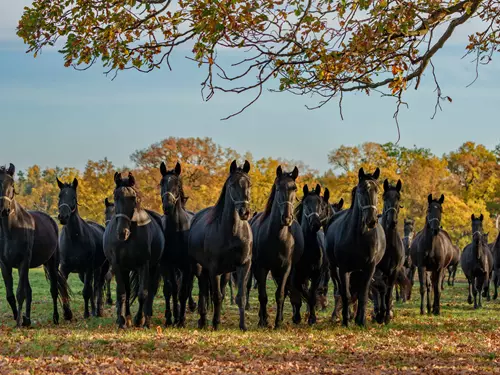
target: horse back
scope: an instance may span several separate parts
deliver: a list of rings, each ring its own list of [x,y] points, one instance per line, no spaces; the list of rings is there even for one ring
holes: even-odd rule
[[[44,212],[36,211],[28,211],[29,215],[32,217],[34,225],[33,237],[32,256],[30,266],[32,268],[37,267],[47,262],[58,249],[58,227],[54,219]]]

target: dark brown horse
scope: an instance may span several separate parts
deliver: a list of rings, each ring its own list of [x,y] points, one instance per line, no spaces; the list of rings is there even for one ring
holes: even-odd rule
[[[358,296],[358,306],[355,321],[360,326],[366,326],[366,305],[368,301],[369,287],[377,265],[384,255],[386,244],[385,234],[383,228],[378,222],[377,208],[378,196],[378,185],[377,181],[380,175],[379,167],[373,174],[366,174],[362,167],[358,174],[358,183],[352,195],[352,204],[350,208],[335,215],[326,233],[327,252],[329,259],[332,278],[338,278],[342,300],[342,324],[347,327],[349,319],[349,303],[351,299],[351,282],[353,287],[352,292]]]
[[[472,242],[464,248],[460,261],[462,269],[469,283],[469,288],[468,303],[472,305],[473,301],[475,309],[482,307],[481,296],[486,297],[488,301],[490,299],[489,290],[490,279],[493,268],[493,257],[490,251],[487,241],[483,235],[483,222],[484,216],[481,214],[477,219],[474,214],[471,215],[472,235]]]
[[[258,282],[260,307],[259,314],[259,327],[267,327],[268,323],[266,279],[270,271],[277,287],[275,294],[277,306],[275,324],[275,328],[279,328],[283,320],[283,314],[284,300],[289,289],[289,278],[294,266],[301,259],[304,249],[304,240],[301,226],[294,218],[294,204],[296,197],[297,186],[295,182],[299,172],[296,166],[292,172],[284,172],[280,165],[276,171],[276,176],[264,212],[252,217],[251,224],[254,239],[253,250],[253,272]],[[301,297],[294,298],[297,293],[294,293],[291,299],[294,311],[300,310]],[[294,322],[298,323],[298,318],[294,315]]]
[[[399,301],[400,294],[403,302],[411,299],[411,295],[414,282],[414,275],[416,268],[411,258],[410,250],[413,239],[415,234],[414,229],[415,225],[415,221],[409,217],[404,220],[404,227],[403,231],[404,235],[403,239],[403,245],[405,253],[404,270],[406,276],[410,282],[410,286],[407,290],[407,294],[401,293],[399,288],[396,286],[396,300]]]
[[[498,288],[500,285],[500,215],[498,215],[496,221],[496,228],[499,233],[498,234],[496,239],[494,243],[490,244],[490,248],[494,259],[494,266],[493,270],[494,274],[493,280],[494,292],[493,299],[497,299],[498,295]]]
[[[417,233],[411,247],[411,258],[418,271],[420,286],[421,303],[420,310],[421,314],[425,314],[424,307],[424,301],[427,293],[427,312],[431,314],[431,286],[434,293],[434,301],[432,305],[432,312],[436,315],[440,314],[441,281],[444,276],[444,271],[452,259],[454,250],[449,234],[441,228],[441,223],[443,210],[442,206],[445,197],[442,194],[438,201],[433,198],[431,193],[428,197],[428,206],[424,229]]]
[[[189,254],[202,268],[198,269],[199,293],[198,306],[200,317],[197,325],[201,328],[206,327],[207,303],[210,286],[212,290],[212,296],[214,308],[213,323],[214,330],[218,328],[220,323],[222,295],[221,290],[221,275],[236,271],[238,275],[238,294],[236,298],[240,315],[240,322],[239,326],[242,331],[247,329],[245,322],[246,288],[250,272],[252,257],[252,233],[248,220],[250,216],[250,178],[248,174],[251,165],[246,160],[243,168],[239,168],[234,160],[230,165],[229,176],[225,182],[218,200],[215,206],[207,208],[196,213],[191,223],[188,245]]]
[[[58,227],[55,221],[48,215],[39,211],[27,211],[15,200],[15,184],[14,180],[15,166],[11,163],[9,168],[0,167],[0,266],[6,289],[6,297],[18,326],[31,326],[31,314],[32,290],[29,281],[29,269],[43,265],[47,279],[50,281],[50,289],[53,305],[53,324],[59,324],[58,301],[59,295],[64,303],[69,303],[70,291],[65,279],[59,271]],[[16,296],[14,296],[12,271],[13,267],[18,269],[19,279]],[[25,314],[22,313],[25,300],[26,304]],[[69,320],[71,316],[64,316]]]

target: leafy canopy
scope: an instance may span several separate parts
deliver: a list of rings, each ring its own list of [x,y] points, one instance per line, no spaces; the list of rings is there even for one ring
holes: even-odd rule
[[[355,91],[369,92],[376,90],[398,99],[398,110],[404,92],[412,85],[418,89],[423,72],[432,65],[432,59],[457,29],[469,20],[480,19],[478,31],[470,36],[466,51],[475,55],[477,64],[489,62],[494,52],[498,50],[500,2],[496,0],[339,0],[92,0],[35,0],[24,12],[18,27],[18,34],[28,46],[28,51],[36,55],[47,46],[53,46],[62,37],[64,47],[59,51],[64,55],[65,66],[84,69],[101,60],[107,72],[131,69],[148,72],[169,64],[170,55],[184,43],[193,48],[191,58],[206,69],[207,77],[203,84],[207,100],[217,91],[240,93],[253,90],[256,96],[249,105],[259,98],[267,82],[277,78],[279,83],[273,87],[278,91],[290,91],[299,95],[317,94],[320,107],[335,97],[341,101],[344,93]],[[216,52],[224,49],[245,51],[230,65],[224,65]],[[437,110],[441,100],[452,99],[442,94],[434,74],[437,89]]]

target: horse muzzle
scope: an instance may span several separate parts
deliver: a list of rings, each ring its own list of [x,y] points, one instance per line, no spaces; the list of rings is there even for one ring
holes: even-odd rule
[[[130,236],[130,229],[126,228],[125,228],[120,231],[119,231],[117,236],[119,241],[127,241]]]
[[[245,207],[240,207],[238,210],[238,214],[241,220],[246,221],[248,220],[250,216],[250,212],[249,208]]]

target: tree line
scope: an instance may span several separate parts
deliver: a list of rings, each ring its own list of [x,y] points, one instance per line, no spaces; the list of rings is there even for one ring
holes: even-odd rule
[[[225,180],[230,162],[235,159],[248,159],[252,165],[252,211],[258,211],[264,208],[274,180],[277,166],[282,165],[291,170],[295,164],[300,170],[298,185],[318,183],[330,189],[332,200],[338,201],[342,197],[349,207],[352,187],[356,185],[358,168],[373,170],[377,167],[381,168],[382,180],[386,178],[393,182],[401,179],[403,186],[401,218],[412,217],[416,222],[416,227],[419,231],[425,222],[427,194],[445,194],[443,227],[449,232],[454,242],[462,248],[470,241],[470,217],[472,213],[485,215],[485,232],[489,232],[491,242],[496,235],[494,219],[500,212],[500,144],[494,150],[473,142],[466,142],[456,150],[441,156],[434,155],[429,149],[414,147],[408,148],[390,143],[383,144],[367,143],[357,146],[341,146],[329,152],[328,159],[332,169],[322,173],[300,162],[269,157],[256,159],[249,153],[242,155],[235,150],[218,145],[210,138],[176,138],[170,137],[132,154],[133,172],[143,195],[142,202],[145,207],[161,211],[159,184],[161,175],[158,168],[163,160],[171,169],[177,161],[182,162],[184,191],[188,197],[187,208],[196,211],[215,203]],[[114,171],[123,171],[106,158],[98,161],[89,160],[83,171],[73,168],[40,168],[37,164],[17,173],[17,200],[27,208],[45,211],[53,216],[57,215],[59,190],[56,183],[56,177],[67,182],[76,177],[79,181],[78,194],[80,214],[87,219],[104,222],[104,198],[112,199],[114,186],[113,177]],[[384,201],[380,198],[379,205],[381,210]]]

